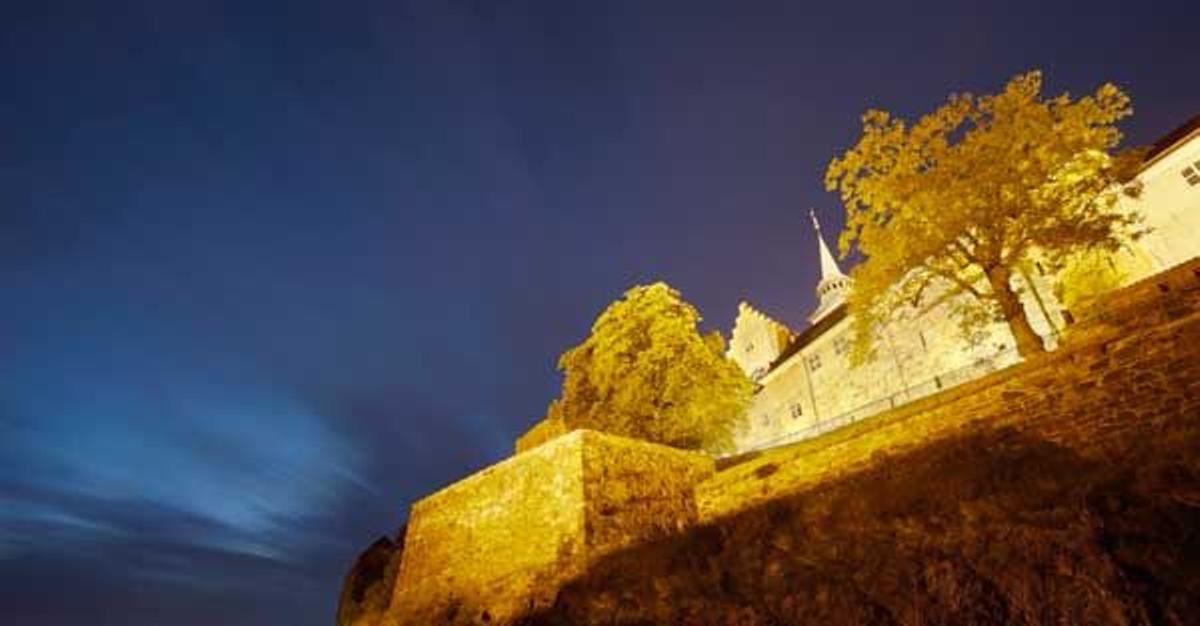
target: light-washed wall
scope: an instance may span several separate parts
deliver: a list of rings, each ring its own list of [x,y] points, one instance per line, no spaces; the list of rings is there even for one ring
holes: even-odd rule
[[[1200,181],[1200,129],[1196,129],[1191,136],[1149,164],[1137,177],[1144,187],[1138,199],[1122,198],[1124,208],[1140,212],[1152,231],[1135,245],[1151,259],[1152,266],[1146,269],[1146,274],[1156,273],[1189,260],[1200,251],[1200,182],[1193,183],[1188,180]],[[1192,175],[1186,174],[1189,167]]]
[[[530,598],[537,602],[549,602],[542,589],[578,571],[583,563],[584,546],[583,475],[580,448],[583,440],[578,433],[558,438],[492,466],[413,504],[404,541],[404,552],[388,617],[393,625],[452,623],[459,612],[477,620],[486,609],[491,617],[513,611],[518,598]]]
[[[706,455],[586,430],[577,430],[548,441],[490,467],[413,504],[392,602],[384,621],[387,626],[403,625],[501,623],[524,610],[552,603],[559,586],[600,557],[622,547],[678,531],[697,520],[693,491],[695,484],[713,475],[715,462]]]
[[[1015,343],[1006,323],[994,323],[986,329],[980,342],[970,343],[963,338],[951,306],[944,302],[917,313],[907,311],[881,329],[875,360],[853,369],[847,359],[851,320],[838,322],[759,380],[761,386],[753,401],[747,426],[735,439],[739,452],[814,436],[826,430],[983,375],[1016,362]],[[1200,128],[1145,167],[1139,176],[1143,188],[1139,199],[1121,198],[1122,207],[1140,212],[1152,232],[1119,254],[1131,255],[1130,262],[1122,264],[1135,269],[1129,283],[1193,259],[1200,250]],[[1056,347],[1067,324],[1054,292],[1055,278],[1034,262],[1013,280],[1020,292],[1028,319],[1049,350]],[[749,375],[762,363],[740,358],[731,348],[731,354]]]
[[[875,358],[855,368],[848,361],[853,332],[850,318],[839,321],[765,376],[751,406],[747,427],[735,437],[738,452],[801,440],[972,379],[1017,362],[1014,339],[1005,323],[994,323],[985,328],[978,342],[969,342],[963,337],[949,301],[943,301],[920,311],[905,311],[882,328],[876,343]],[[1027,289],[1023,298],[1032,326],[1051,347],[1062,324],[1059,305],[1052,295],[1048,279],[1031,276],[1043,301],[1048,317]]]
[[[739,310],[730,339],[727,356],[735,361],[752,378],[767,371],[772,362],[780,355],[792,337],[791,332],[783,325],[771,319],[743,301],[739,306]]]

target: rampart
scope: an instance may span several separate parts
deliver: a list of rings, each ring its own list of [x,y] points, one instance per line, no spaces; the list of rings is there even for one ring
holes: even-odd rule
[[[405,539],[405,547],[388,617],[395,625],[457,623],[502,622],[519,612],[552,604],[560,585],[581,573],[594,560],[631,544],[679,532],[697,520],[692,487],[714,473],[713,460],[703,455],[581,429],[551,440],[486,469],[421,500],[412,507]]]

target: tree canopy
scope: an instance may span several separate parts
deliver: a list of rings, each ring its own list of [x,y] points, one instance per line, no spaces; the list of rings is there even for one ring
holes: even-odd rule
[[[560,397],[551,404],[547,417],[561,420],[570,428],[590,428],[678,447],[719,452],[732,449],[734,431],[744,423],[753,385],[736,364],[724,355],[724,340],[717,331],[702,337],[697,327],[701,319],[695,308],[682,300],[678,292],[661,282],[646,286],[635,286],[610,306],[597,318],[586,341],[562,354],[558,366],[565,376]]]
[[[878,324],[905,305],[914,304],[931,291],[955,304],[955,310],[968,334],[993,321],[1007,321],[1022,356],[1045,350],[1025,314],[1019,295],[1030,282],[1019,277],[1033,261],[1055,269],[1072,256],[1088,250],[1114,251],[1139,232],[1139,216],[1119,209],[1118,193],[1137,193],[1130,181],[1142,159],[1140,150],[1112,154],[1123,136],[1115,124],[1133,112],[1128,95],[1112,84],[1103,84],[1092,94],[1073,100],[1067,93],[1046,99],[1042,94],[1042,74],[1035,71],[1014,77],[998,95],[954,94],[940,107],[911,124],[882,110],[869,110],[862,116],[862,134],[856,145],[830,163],[824,180],[829,191],[839,191],[847,212],[847,224],[839,242],[843,254],[857,248],[864,260],[852,272],[855,284],[848,302],[856,321],[856,358],[865,357]]]
[[[1086,250],[1067,258],[1059,275],[1059,281],[1055,288],[1055,296],[1070,311],[1077,312],[1088,307],[1099,296],[1127,283],[1131,276],[1144,272],[1148,266],[1147,262],[1131,253],[1111,254],[1104,250]]]

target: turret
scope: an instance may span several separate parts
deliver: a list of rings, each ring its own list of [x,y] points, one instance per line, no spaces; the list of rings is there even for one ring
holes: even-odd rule
[[[815,324],[837,307],[845,302],[846,297],[852,284],[852,280],[841,271],[836,261],[825,242],[815,212],[810,210],[810,215],[816,232],[819,249],[819,255],[821,267],[821,279],[816,288],[816,292],[819,299],[818,306],[808,318],[811,323]]]

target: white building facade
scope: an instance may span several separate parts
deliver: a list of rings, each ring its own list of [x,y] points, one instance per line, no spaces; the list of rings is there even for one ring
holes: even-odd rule
[[[1200,253],[1200,114],[1165,137],[1152,147],[1137,179],[1143,184],[1139,198],[1122,198],[1122,205],[1128,209],[1141,213],[1150,232],[1138,242],[1135,249],[1142,254],[1148,263],[1144,265],[1143,276],[1159,272],[1189,260]]]
[[[738,452],[767,448],[808,438],[1011,365],[1019,360],[1011,333],[1004,322],[988,326],[979,341],[967,342],[946,302],[938,302],[900,316],[882,327],[874,359],[858,367],[849,366],[851,323],[844,303],[851,284],[829,250],[813,218],[817,230],[821,279],[816,287],[818,306],[808,317],[809,326],[798,333],[742,302],[732,331],[728,353],[758,385],[746,427],[736,438]],[[1200,119],[1199,115],[1154,145],[1139,175],[1143,193],[1136,199],[1122,199],[1122,207],[1141,213],[1151,233],[1129,246],[1139,268],[1129,279],[1134,281],[1191,259],[1200,251]],[[1022,289],[1027,317],[1047,346],[1053,348],[1069,320],[1053,295],[1053,278],[1039,274],[1028,277],[1034,289]]]

